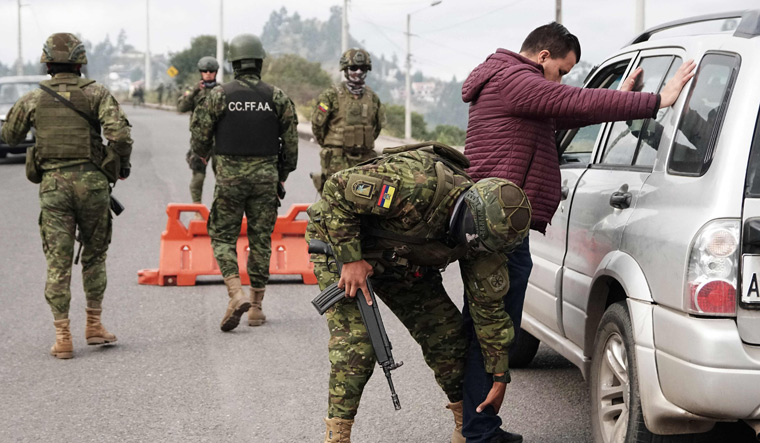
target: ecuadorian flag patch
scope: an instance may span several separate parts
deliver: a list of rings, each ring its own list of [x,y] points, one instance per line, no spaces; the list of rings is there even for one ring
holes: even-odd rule
[[[377,206],[384,208],[390,208],[391,203],[395,192],[395,187],[388,185],[384,185],[382,186],[379,198],[377,202]]]
[[[322,112],[327,112],[329,109],[328,105],[322,102],[321,101],[318,105],[318,109]]]

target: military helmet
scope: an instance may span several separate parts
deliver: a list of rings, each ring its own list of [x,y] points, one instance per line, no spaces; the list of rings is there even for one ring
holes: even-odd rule
[[[532,210],[528,198],[522,189],[508,180],[497,178],[488,178],[478,182],[462,194],[457,202],[450,223],[450,231],[455,240],[468,245],[471,249],[490,252],[510,252],[518,246],[528,234],[530,227]]]
[[[228,60],[231,62],[247,59],[264,59],[266,54],[261,41],[258,37],[252,34],[242,34],[235,37],[231,40],[229,45]]]
[[[217,60],[213,57],[209,56],[204,56],[199,60],[197,64],[199,71],[212,71],[216,72],[219,68],[219,64]]]
[[[77,64],[87,64],[87,60],[84,45],[77,37],[70,33],[55,33],[48,38],[43,46],[40,63],[54,63]]]
[[[351,48],[344,52],[341,57],[339,63],[341,71],[346,70],[350,66],[359,65],[368,67],[368,70],[371,70],[371,65],[372,65],[370,56],[368,52],[362,49],[356,48]]]

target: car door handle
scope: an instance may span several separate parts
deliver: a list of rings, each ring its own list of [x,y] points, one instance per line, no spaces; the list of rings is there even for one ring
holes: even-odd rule
[[[632,193],[628,192],[617,191],[612,193],[610,199],[610,205],[615,208],[620,209],[625,209],[629,207],[631,203],[632,197]]]
[[[569,187],[565,186],[562,186],[561,189],[561,200],[565,200],[568,198],[569,192]]]

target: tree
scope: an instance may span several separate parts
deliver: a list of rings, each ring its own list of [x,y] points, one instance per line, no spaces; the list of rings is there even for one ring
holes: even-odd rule
[[[404,137],[405,133],[405,107],[398,105],[388,105],[386,108],[386,113],[387,125],[386,130],[391,136],[400,137]],[[423,115],[412,111],[411,116],[412,138],[419,140],[426,140],[430,138],[430,134],[426,131],[426,125]]]
[[[262,80],[280,88],[298,105],[304,105],[313,100],[325,89],[329,87],[332,83],[329,75],[322,69],[320,64],[316,62],[310,62],[300,56],[292,54],[288,54],[277,57],[269,57],[265,59],[262,72]]]
[[[175,79],[178,85],[188,84],[199,80],[197,65],[198,60],[205,56],[216,56],[216,37],[211,35],[202,35],[193,38],[189,48],[170,56],[170,64],[179,71]],[[225,41],[224,46],[224,53],[227,53],[228,45]]]

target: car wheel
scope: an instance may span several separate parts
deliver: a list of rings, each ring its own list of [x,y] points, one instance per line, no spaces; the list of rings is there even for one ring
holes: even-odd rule
[[[652,441],[653,434],[649,432],[644,423],[640,404],[634,345],[633,332],[627,306],[624,301],[611,305],[603,316],[596,336],[591,371],[591,395],[592,429],[595,441],[607,443],[644,442]]]
[[[512,345],[509,350],[509,364],[510,368],[523,368],[528,366],[534,358],[537,352],[540,342],[539,340],[523,329],[519,329]]]

